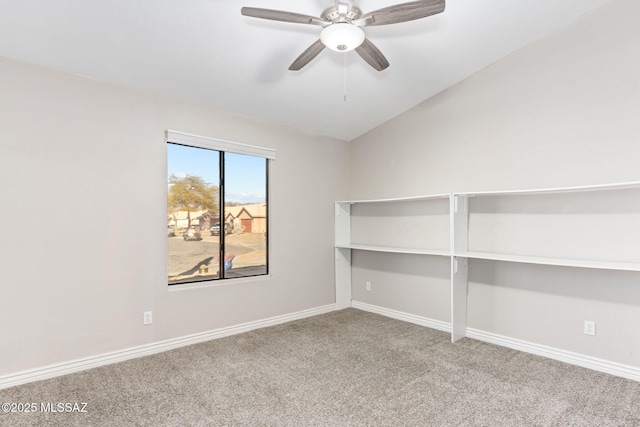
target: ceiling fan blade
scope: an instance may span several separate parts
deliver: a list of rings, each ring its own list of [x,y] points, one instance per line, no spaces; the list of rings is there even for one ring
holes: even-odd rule
[[[248,7],[241,7],[241,14],[245,16],[278,21],[325,26],[329,25],[331,23],[319,18],[315,17],[291,12],[267,9]]]
[[[290,65],[289,70],[295,71],[299,70],[306,65],[320,53],[325,47],[321,40],[318,40],[310,46]]]
[[[399,4],[391,6],[367,13],[354,22],[357,26],[369,26],[384,25],[405,22],[419,19],[440,13],[445,10],[445,0],[420,0],[411,2]]]
[[[365,60],[371,66],[378,71],[381,71],[385,69],[389,66],[389,62],[387,60],[378,48],[371,42],[366,38],[363,43],[358,47],[355,50],[361,58]]]

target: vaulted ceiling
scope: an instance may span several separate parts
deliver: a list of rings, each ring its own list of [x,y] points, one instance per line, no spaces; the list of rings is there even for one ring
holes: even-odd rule
[[[334,4],[332,0],[109,0],[0,0],[0,56],[150,91],[348,141],[361,135],[515,51],[570,23],[609,0],[447,0],[444,13],[411,22],[364,28],[366,36],[380,49],[391,65],[380,73],[367,65],[355,52],[341,53],[325,49],[300,71],[289,71],[288,67],[304,50],[318,39],[321,26],[271,21],[242,16],[239,9],[244,6],[282,10],[315,16]],[[401,3],[407,0],[351,0],[350,4],[366,12]]]

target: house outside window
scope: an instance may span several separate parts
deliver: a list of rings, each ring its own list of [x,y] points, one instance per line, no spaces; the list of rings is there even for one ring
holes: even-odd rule
[[[268,249],[268,180],[269,162],[275,159],[275,152],[269,149],[167,130],[167,214],[168,284],[171,285],[265,275],[269,274]]]

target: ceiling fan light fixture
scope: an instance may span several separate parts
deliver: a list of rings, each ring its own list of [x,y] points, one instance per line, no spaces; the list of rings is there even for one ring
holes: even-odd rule
[[[323,27],[319,38],[299,55],[288,68],[293,71],[299,70],[315,58],[327,47],[331,50],[339,52],[347,52],[355,49],[357,54],[368,64],[377,71],[382,71],[388,67],[389,63],[380,50],[366,37],[361,27],[375,26],[393,24],[417,20],[443,12],[446,0],[413,0],[403,3],[385,7],[364,14],[357,6],[349,6],[348,0],[334,0],[335,5],[324,10],[319,17],[310,16],[293,12],[250,7],[241,7],[241,15],[263,19],[302,24],[309,24]]]
[[[325,46],[334,51],[343,52],[351,51],[359,46],[364,42],[365,38],[364,32],[361,28],[346,22],[340,22],[328,26],[323,29],[320,35],[320,39]]]

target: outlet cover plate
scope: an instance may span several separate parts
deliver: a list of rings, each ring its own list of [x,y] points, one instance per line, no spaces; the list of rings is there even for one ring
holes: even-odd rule
[[[586,335],[595,336],[596,334],[596,323],[593,321],[585,321],[584,324],[584,334]]]

